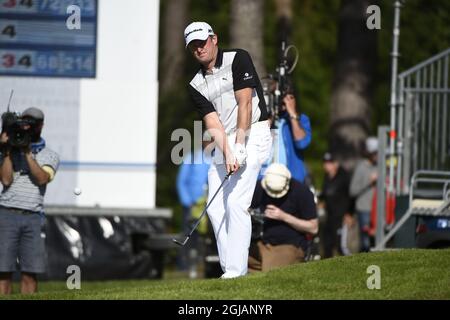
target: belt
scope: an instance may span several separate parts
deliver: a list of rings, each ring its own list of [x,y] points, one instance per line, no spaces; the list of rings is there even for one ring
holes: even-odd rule
[[[251,124],[249,129],[251,130],[253,128],[270,128],[270,124],[269,120],[262,120]],[[234,136],[236,133],[236,129],[235,131],[229,132],[225,131],[225,133],[227,136],[228,137]]]
[[[31,214],[38,213],[30,210],[18,208],[8,207],[4,206],[0,206],[0,210],[1,209],[12,211],[16,213],[25,214]]]
[[[268,127],[270,126],[269,121],[270,120],[264,120],[256,122],[251,125],[251,128],[264,127]]]

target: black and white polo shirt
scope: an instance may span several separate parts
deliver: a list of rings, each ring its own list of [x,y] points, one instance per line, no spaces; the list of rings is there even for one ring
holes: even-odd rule
[[[189,92],[202,119],[207,113],[216,112],[227,134],[235,131],[237,127],[238,106],[234,92],[244,88],[253,88],[252,101],[252,115],[251,124],[268,119],[267,109],[261,84],[250,56],[247,51],[241,49],[225,50],[219,49],[217,55],[216,62],[211,74],[207,73],[201,68],[190,82],[189,87]]]

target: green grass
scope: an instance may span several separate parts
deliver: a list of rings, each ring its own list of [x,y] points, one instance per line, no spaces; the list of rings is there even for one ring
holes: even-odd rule
[[[406,250],[360,254],[348,257],[342,257],[294,265],[269,272],[249,275],[241,278],[225,280],[219,279],[195,280],[149,280],[94,282],[82,282],[81,290],[68,290],[63,282],[40,282],[40,292],[30,296],[24,296],[17,294],[7,297],[13,299],[168,299],[172,300],[177,299],[294,299],[450,299],[450,249],[442,250],[424,250],[410,249]],[[369,265],[378,265],[381,271],[381,289],[368,290],[366,282],[371,275],[366,272]]]

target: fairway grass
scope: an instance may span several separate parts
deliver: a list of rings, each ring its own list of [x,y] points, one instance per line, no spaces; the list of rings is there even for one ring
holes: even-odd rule
[[[450,249],[436,250],[405,249],[393,251],[366,253],[294,265],[265,273],[253,274],[235,279],[177,280],[144,280],[93,282],[82,281],[80,290],[68,290],[65,282],[40,282],[39,293],[28,296],[13,294],[7,299],[161,299],[174,300],[178,299],[189,300],[212,299],[243,299],[247,300],[264,299],[288,300],[295,299],[450,299]],[[379,266],[381,289],[368,289],[367,283],[372,274],[367,271],[369,266]]]

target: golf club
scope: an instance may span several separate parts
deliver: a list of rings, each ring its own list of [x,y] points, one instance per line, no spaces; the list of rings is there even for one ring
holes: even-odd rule
[[[226,175],[221,184],[209,202],[206,206],[199,218],[198,218],[190,232],[186,234],[186,238],[181,242],[176,239],[172,239],[175,243],[181,246],[184,246],[188,241],[200,223],[203,217],[206,213],[209,206],[222,188],[225,182],[233,173],[232,171]]]

